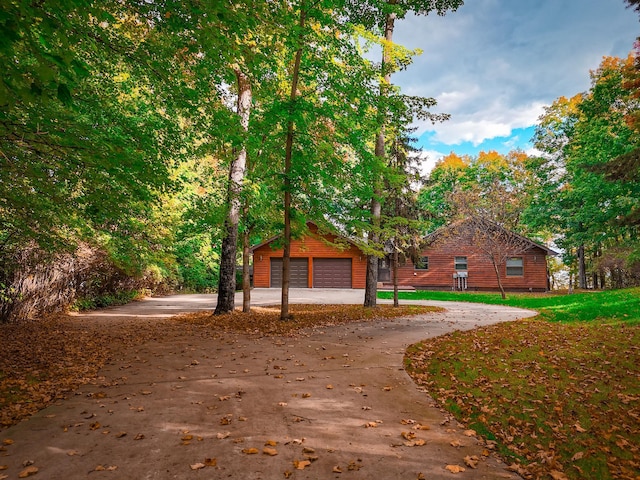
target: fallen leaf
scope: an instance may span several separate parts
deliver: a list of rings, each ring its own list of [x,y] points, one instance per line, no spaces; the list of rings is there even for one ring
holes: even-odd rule
[[[557,470],[551,470],[549,473],[553,480],[568,480],[568,478],[564,473]]]
[[[467,466],[474,469],[478,467],[479,458],[475,455],[471,456],[468,456],[464,457],[464,461]]]
[[[579,460],[583,458],[584,456],[584,452],[580,451],[582,452],[579,452],[575,453],[571,459],[573,461]]]
[[[333,473],[342,473],[342,471],[340,467],[338,466],[334,466],[332,470]]]
[[[190,465],[190,469],[193,470],[197,470],[205,468],[207,466],[203,463],[198,463]]]
[[[223,432],[225,433],[220,432],[215,436],[219,439],[224,439],[228,438],[231,434],[231,432]]]
[[[311,461],[307,460],[294,460],[294,462],[293,462],[296,469],[300,470],[304,470],[307,466],[311,465]]]
[[[264,454],[271,456],[275,456],[279,454],[275,448],[265,447],[263,449],[263,454]]]
[[[309,398],[311,397],[311,393],[303,393],[302,396],[302,398]]]
[[[271,446],[273,447],[277,445],[277,441],[273,440],[268,440],[265,442],[265,446]]]
[[[246,448],[242,450],[242,452],[249,455],[254,454],[258,454],[259,452],[260,451],[256,448],[252,448],[254,447],[250,448]]]
[[[475,430],[469,429],[463,432],[465,436],[472,437],[477,435],[477,432]]]
[[[445,469],[454,474],[459,473],[466,471],[467,470],[463,467],[456,465],[447,465],[445,468]]]
[[[134,438],[134,440],[141,440],[145,438],[145,435],[141,433],[138,433]]]
[[[587,430],[582,427],[579,423],[576,423],[574,426],[577,432],[581,433],[585,433]]]
[[[94,470],[95,471],[104,471],[107,469],[102,465],[97,465]]]
[[[116,436],[116,438],[122,438],[127,435],[127,432],[126,432],[122,431],[124,432],[120,432],[114,436]]]
[[[33,466],[29,466],[21,471],[18,475],[18,478],[26,478],[33,475],[37,474],[39,470],[37,467]]]
[[[217,464],[217,459],[215,458],[206,458],[204,462],[205,466],[210,467],[215,467]]]
[[[334,388],[333,385],[329,384],[327,386],[326,384],[326,389],[332,389]]]
[[[9,440],[8,438],[3,440],[3,445],[7,445],[6,446],[14,444],[14,440],[10,439]]]

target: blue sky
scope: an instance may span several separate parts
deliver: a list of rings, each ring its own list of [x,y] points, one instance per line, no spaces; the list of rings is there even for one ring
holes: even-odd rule
[[[396,42],[413,49],[418,48],[424,51],[406,71],[395,73],[391,81],[401,87],[404,93],[437,98],[438,104],[434,111],[450,113],[452,119],[441,124],[417,123],[419,142],[426,159],[422,170],[428,171],[437,160],[450,152],[475,155],[480,151],[495,150],[504,153],[516,148],[530,152],[533,129],[544,109],[560,96],[571,96],[589,89],[590,82],[589,71],[597,68],[604,56],[627,56],[632,49],[635,39],[640,33],[640,23],[636,12],[627,8],[623,0],[468,0],[458,10],[445,16],[409,17],[397,22],[394,37]]]

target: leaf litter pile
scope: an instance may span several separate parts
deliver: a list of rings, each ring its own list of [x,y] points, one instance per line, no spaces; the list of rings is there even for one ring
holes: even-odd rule
[[[506,458],[510,468],[526,478],[579,479],[640,479],[640,325],[584,323],[558,324],[533,319],[491,326],[467,332],[456,332],[415,344],[406,351],[405,365],[412,378],[460,420],[486,438]]]
[[[285,322],[279,321],[279,307],[267,308],[253,307],[249,314],[237,312],[213,317],[210,311],[151,321],[131,321],[83,322],[61,315],[37,321],[14,324],[0,324],[0,343],[2,350],[0,357],[0,431],[30,416],[54,402],[65,398],[80,386],[96,379],[99,370],[115,352],[152,341],[196,335],[218,338],[225,333],[236,333],[258,335],[304,335],[306,330],[348,323],[402,317],[441,310],[435,307],[406,306],[398,308],[382,305],[373,310],[354,305],[291,305],[292,320]]]
[[[439,307],[405,305],[395,308],[389,305],[380,305],[375,308],[366,308],[359,305],[340,305],[296,304],[289,307],[291,319],[287,321],[280,320],[280,307],[252,307],[250,314],[237,312],[214,316],[209,312],[201,312],[179,316],[177,320],[192,324],[212,327],[221,332],[230,332],[265,335],[299,335],[314,329],[340,325],[352,322],[371,321],[395,318],[440,311]]]

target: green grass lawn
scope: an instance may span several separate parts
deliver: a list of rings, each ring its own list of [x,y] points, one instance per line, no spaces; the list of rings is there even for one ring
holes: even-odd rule
[[[493,294],[438,292],[403,292],[400,298],[466,301],[508,305],[538,310],[540,315],[532,319],[510,322],[465,332],[457,332],[411,345],[405,356],[405,365],[409,374],[456,417],[487,439],[512,467],[526,478],[579,479],[640,479],[640,288],[626,290],[582,293],[570,295],[511,295],[505,300]],[[380,296],[390,298],[389,292],[381,292]]]
[[[551,321],[567,322],[580,321],[591,321],[595,320],[609,322],[621,321],[629,324],[640,323],[640,288],[620,290],[585,292],[563,295],[550,293],[542,294],[509,294],[506,299],[502,299],[500,294],[486,293],[431,291],[399,292],[399,298],[409,300],[427,300],[460,301],[506,305],[531,309],[540,312],[540,318]],[[378,294],[379,298],[388,299],[393,298],[393,293],[385,291]]]

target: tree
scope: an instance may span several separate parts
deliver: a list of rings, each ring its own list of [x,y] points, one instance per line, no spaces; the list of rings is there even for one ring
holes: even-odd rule
[[[470,238],[471,242],[482,254],[492,264],[502,298],[505,299],[506,295],[502,282],[500,272],[502,266],[506,266],[507,260],[511,257],[520,255],[531,247],[531,242],[525,238],[510,231],[498,224],[481,215],[475,214],[471,214],[462,221],[453,227],[459,236]]]
[[[638,281],[633,266],[637,244],[637,226],[628,221],[628,215],[638,211],[638,184],[624,178],[607,180],[606,172],[612,160],[625,155],[637,148],[640,138],[627,121],[637,110],[637,101],[626,87],[624,73],[635,61],[631,56],[626,59],[605,58],[598,69],[592,73],[592,84],[590,90],[569,100],[560,98],[546,111],[536,132],[537,146],[548,155],[542,163],[545,178],[542,183],[545,193],[532,203],[533,210],[527,215],[548,223],[550,217],[559,234],[558,243],[566,253],[566,262],[578,261],[578,278],[580,288],[603,286],[606,277],[615,285],[632,284]],[[612,261],[616,257],[624,262]],[[626,262],[628,267],[620,268]]]
[[[416,0],[405,2],[401,2],[397,0],[387,0],[379,2],[373,2],[372,6],[363,10],[360,15],[362,20],[371,27],[376,26],[381,29],[382,59],[380,69],[380,96],[378,104],[378,118],[379,124],[375,144],[375,162],[372,169],[376,174],[381,172],[381,166],[385,164],[386,151],[385,146],[385,127],[387,123],[387,113],[385,104],[389,95],[393,90],[391,84],[391,74],[400,68],[406,67],[411,59],[403,53],[399,56],[394,55],[393,36],[396,20],[404,18],[409,12],[419,15],[427,15],[434,11],[439,15],[443,15],[450,11],[454,11],[463,4],[463,0]],[[378,254],[368,254],[367,259],[367,269],[364,306],[369,307],[375,307],[377,302]],[[375,183],[373,190],[373,194],[371,198],[371,219],[370,242],[375,248],[379,241],[379,234],[382,196],[381,183]]]
[[[229,174],[228,201],[228,211],[225,223],[225,233],[222,244],[218,297],[214,314],[226,313],[234,310],[235,306],[236,274],[236,258],[238,231],[242,199],[241,200],[242,188],[246,170],[247,150],[244,142],[239,148],[239,152],[231,164]],[[248,130],[252,94],[250,80],[240,66],[235,66],[234,70],[236,75],[237,83],[237,110],[242,128],[246,133]]]

